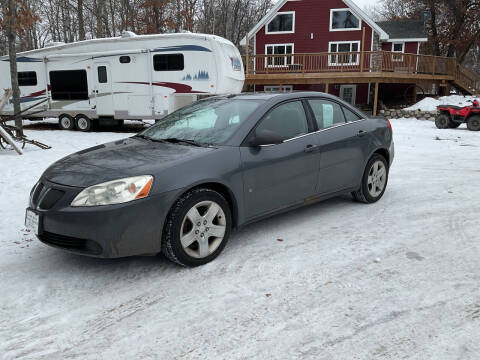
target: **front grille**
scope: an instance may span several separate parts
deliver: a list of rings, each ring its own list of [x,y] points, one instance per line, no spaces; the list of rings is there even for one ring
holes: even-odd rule
[[[101,253],[102,249],[100,245],[94,241],[76,238],[52,233],[45,231],[38,237],[42,242],[66,249],[74,251],[82,252],[97,255]]]
[[[48,189],[45,195],[42,199],[39,205],[40,210],[41,209],[48,210],[52,208],[63,196],[65,193],[64,191],[55,189]]]

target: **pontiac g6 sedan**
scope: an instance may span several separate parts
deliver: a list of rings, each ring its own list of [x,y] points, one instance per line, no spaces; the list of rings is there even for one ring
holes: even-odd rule
[[[386,191],[389,169],[394,156],[391,125],[385,118],[369,117],[336,97],[321,93],[305,92],[288,94],[251,94],[215,97],[200,101],[174,112],[155,125],[130,138],[93,147],[68,156],[51,165],[31,191],[29,208],[26,213],[26,225],[34,230],[40,240],[46,244],[80,254],[107,258],[163,253],[171,260],[186,266],[203,265],[217,257],[227,243],[231,230],[270,215],[338,195],[351,193],[358,202],[375,203]]]

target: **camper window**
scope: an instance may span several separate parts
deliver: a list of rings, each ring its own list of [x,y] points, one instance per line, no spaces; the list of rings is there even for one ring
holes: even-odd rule
[[[164,54],[160,55],[153,55],[154,71],[180,71],[184,69],[184,58],[183,54]]]
[[[69,70],[65,71],[51,71],[50,74],[51,95],[53,100],[89,100],[88,91],[87,74],[85,70]]]
[[[108,81],[107,74],[107,70],[106,66],[98,66],[97,70],[98,74],[98,82],[101,83],[107,83]]]
[[[121,64],[123,64],[130,63],[131,61],[130,56],[120,56],[119,60]]]
[[[36,86],[37,84],[37,77],[36,72],[32,71],[33,72],[18,72],[18,85],[21,86]]]

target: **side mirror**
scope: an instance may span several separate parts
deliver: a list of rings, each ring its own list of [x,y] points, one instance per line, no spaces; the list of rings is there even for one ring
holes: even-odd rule
[[[250,142],[248,143],[252,147],[256,147],[264,145],[270,145],[279,144],[283,142],[283,140],[280,135],[273,131],[269,130],[262,130],[258,132],[257,132]]]

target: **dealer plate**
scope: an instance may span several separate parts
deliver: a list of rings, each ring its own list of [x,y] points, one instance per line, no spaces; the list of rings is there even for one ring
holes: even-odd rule
[[[29,209],[26,210],[25,220],[25,224],[26,228],[32,231],[33,231],[37,236],[39,232],[39,215]]]

